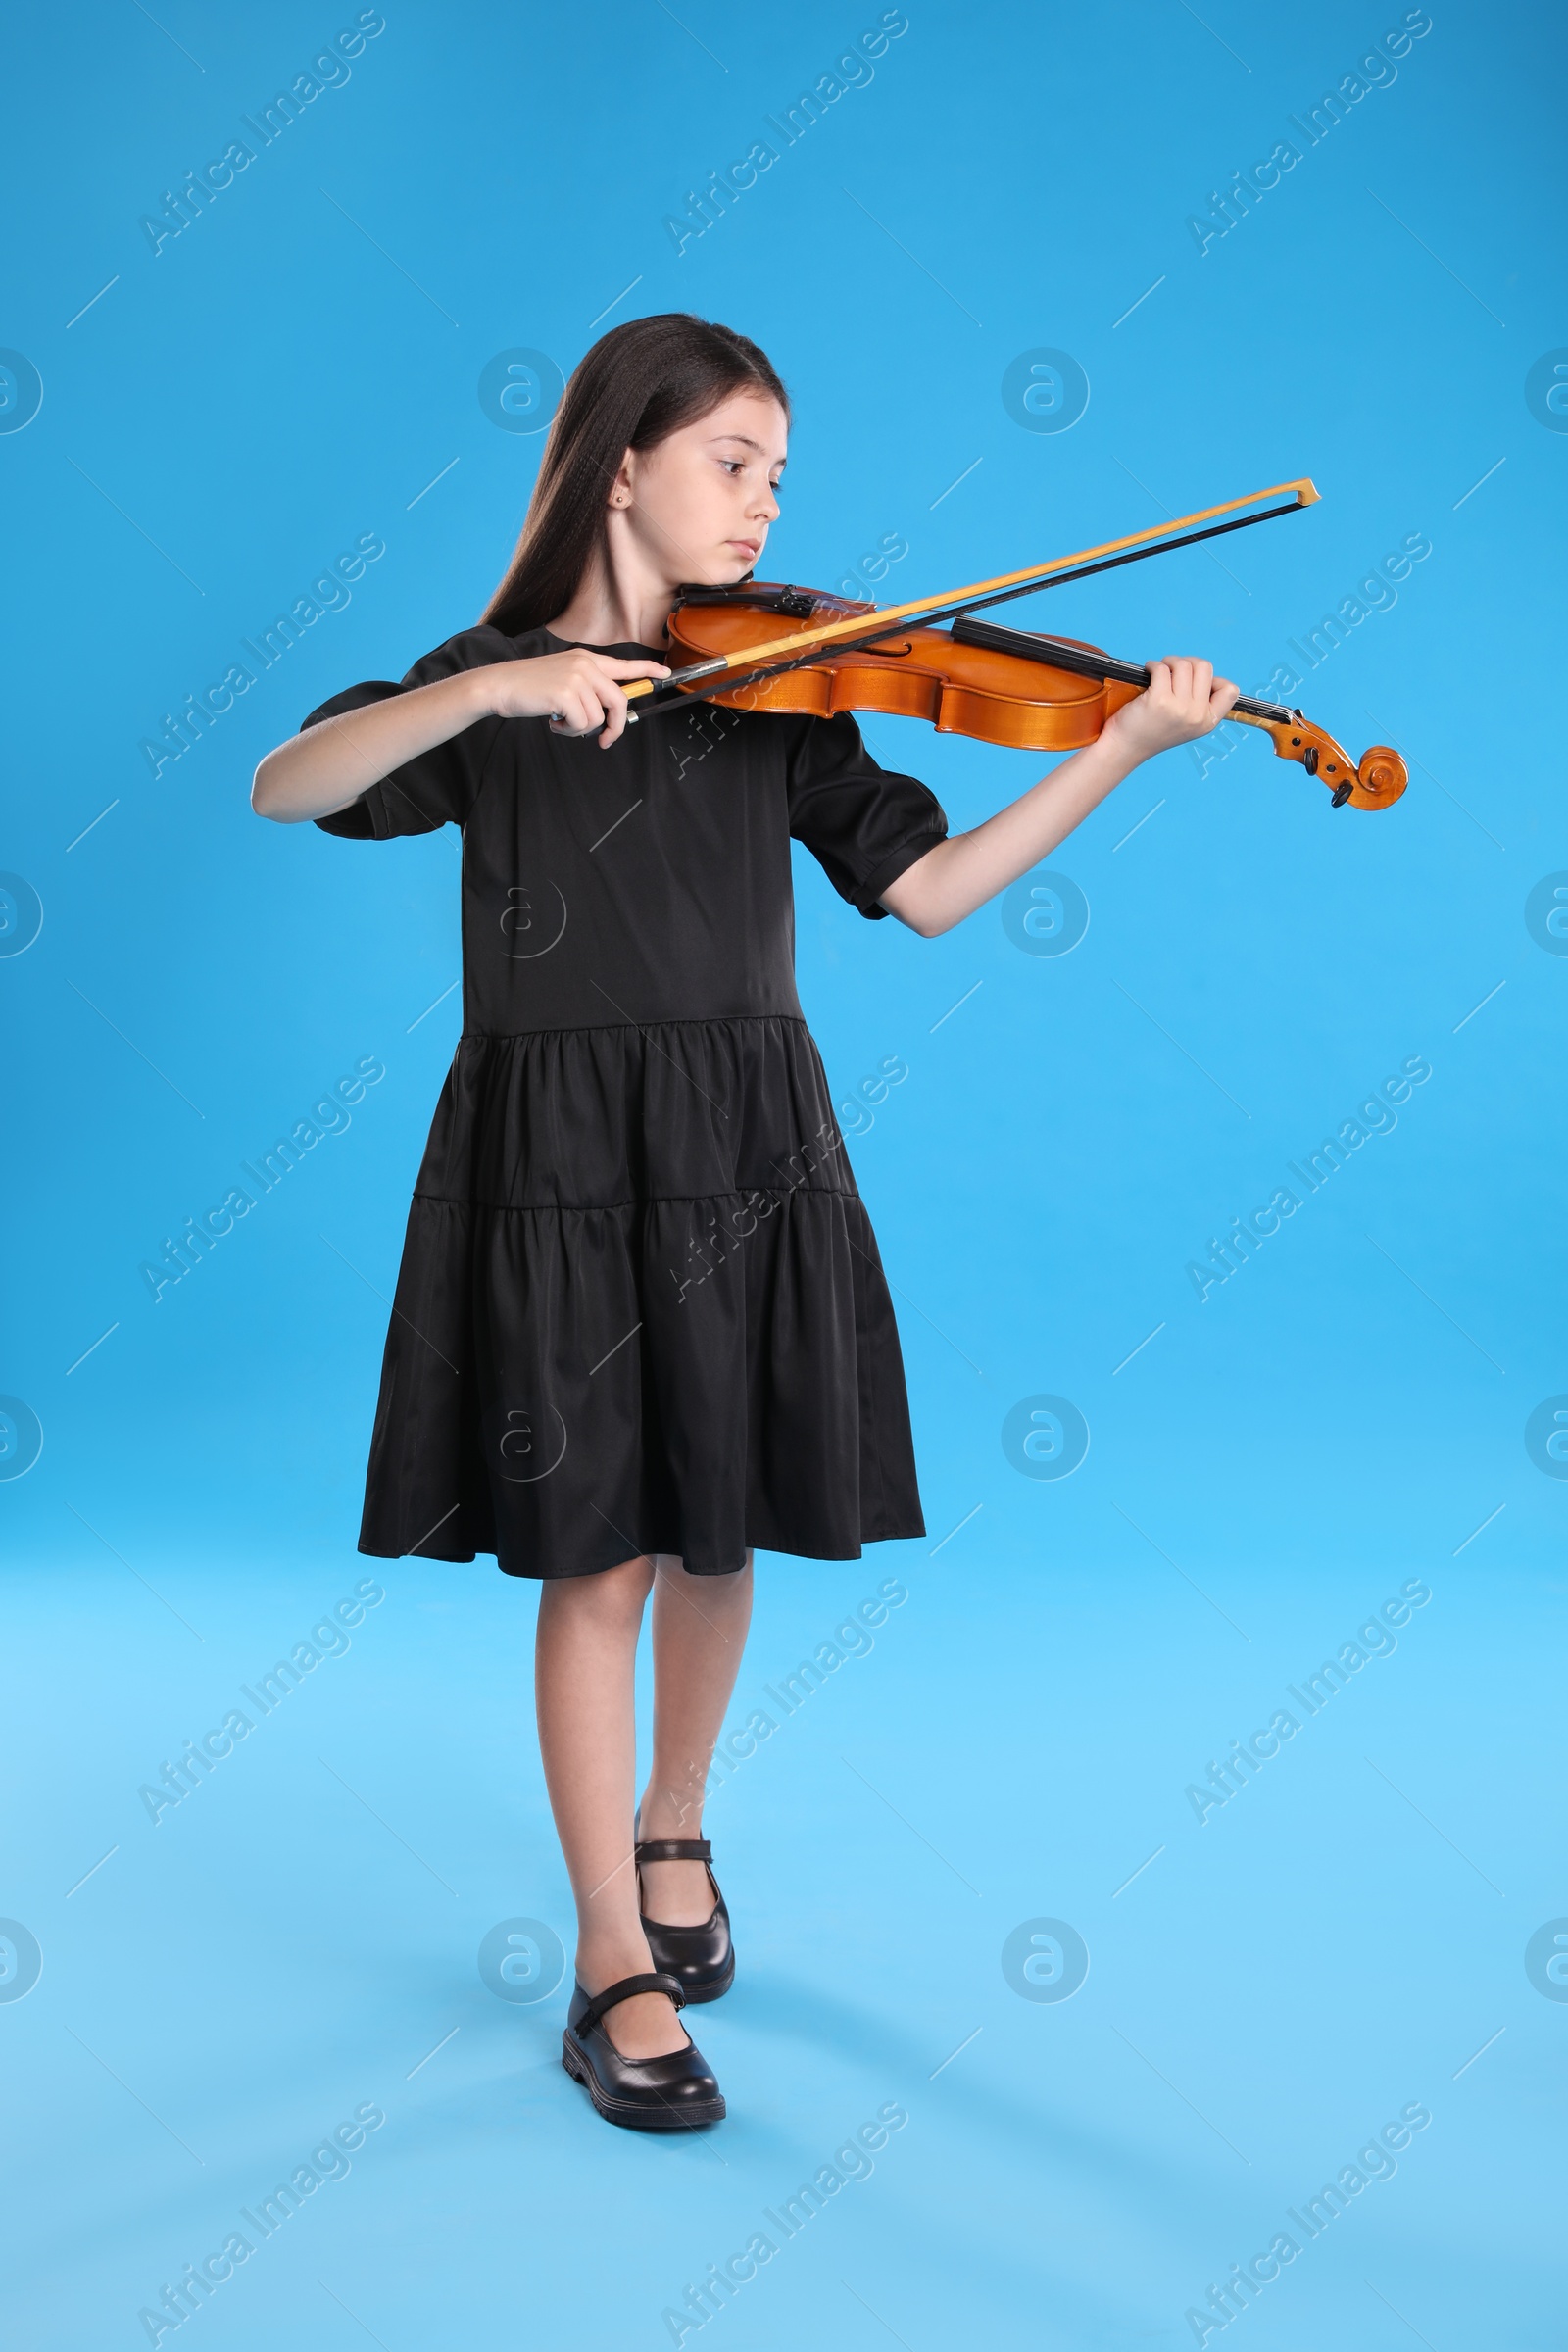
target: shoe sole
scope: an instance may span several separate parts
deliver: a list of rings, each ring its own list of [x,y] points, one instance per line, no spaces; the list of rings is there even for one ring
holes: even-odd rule
[[[662,2113],[636,2103],[615,2100],[604,2094],[591,2066],[567,2030],[563,2034],[563,2066],[571,2078],[583,2085],[599,2115],[615,2126],[648,2132],[680,2132],[725,2119],[727,2111],[722,2095],[711,2101],[688,2104],[680,2109],[670,2106]]]

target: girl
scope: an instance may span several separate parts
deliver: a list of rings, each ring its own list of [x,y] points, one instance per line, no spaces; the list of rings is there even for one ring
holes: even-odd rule
[[[795,988],[790,837],[804,841],[851,906],[931,937],[948,930],[1046,857],[1142,760],[1212,730],[1238,692],[1194,659],[1154,663],[1151,687],[1024,797],[956,839],[929,790],[873,762],[853,721],[694,709],[627,727],[626,681],[666,676],[665,623],[681,583],[734,584],[754,572],[778,511],[791,409],[781,380],[755,343],[679,313],[624,323],[593,346],[565,388],[514,562],[480,620],[417,662],[399,685],[372,681],[334,695],[258,767],[252,801],[260,815],[378,841],[457,822],[463,833],[464,1026],[418,1176],[384,1358],[359,1548],[377,1557],[496,1558],[505,1573],[540,1579],[535,1690],[543,1767],[578,1911],[579,1941],[563,2059],[608,2120],[639,2130],[681,2129],[723,2117],[723,2096],[676,2011],[727,1991],[735,1971],[727,1914],[700,1834],[707,1773],[743,1652],[755,1547],[829,1560],[924,1532],[892,1302]],[[656,1680],[652,1770],[634,1820],[634,1652],[650,1590]]]

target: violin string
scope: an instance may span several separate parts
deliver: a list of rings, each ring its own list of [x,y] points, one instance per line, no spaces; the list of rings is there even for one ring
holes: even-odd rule
[[[1013,630],[979,621],[964,629],[960,636],[956,621],[954,630],[955,641],[1007,653],[1072,673],[1099,680],[1114,680],[1144,690],[1152,683],[1149,666],[1121,661],[1102,653],[1091,653],[1069,641],[1060,640],[1044,633]],[[1262,718],[1275,722],[1290,721],[1297,715],[1289,707],[1240,695],[1228,715],[1237,718]]]
[[[1098,562],[1018,587],[936,609],[922,616],[916,626],[932,627],[959,616],[1179,549],[1303,509],[1294,502]],[[757,685],[813,662],[823,649],[812,647],[784,662],[747,669],[740,663],[723,673],[723,683],[713,679],[712,694],[727,693],[740,684]],[[668,688],[667,682],[643,701],[633,716],[639,719],[659,711],[711,700],[711,695]],[[831,654],[870,650],[883,639],[909,633],[906,626],[871,631],[867,636],[834,642]]]

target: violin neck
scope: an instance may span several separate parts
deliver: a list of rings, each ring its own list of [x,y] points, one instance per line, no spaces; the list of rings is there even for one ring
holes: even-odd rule
[[[1010,629],[963,615],[954,621],[951,633],[956,641],[1014,655],[1079,675],[1112,680],[1146,690],[1152,681],[1149,668],[1039,633]],[[1250,697],[1239,697],[1228,716],[1255,723],[1288,723],[1296,714],[1287,707]]]

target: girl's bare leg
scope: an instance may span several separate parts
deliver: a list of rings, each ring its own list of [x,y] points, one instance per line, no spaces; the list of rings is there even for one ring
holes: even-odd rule
[[[634,1663],[644,1604],[654,1581],[654,1562],[645,1554],[600,1574],[547,1581],[541,1592],[536,1637],[536,1704],[541,1752],[554,1817],[573,1888],[578,1920],[577,1978],[591,1994],[626,1976],[649,1972],[653,1963],[640,1923],[632,1842],[635,1762]],[[644,2058],[680,2050],[688,2039],[666,1995],[634,1995],[610,2013],[605,2024],[614,2046],[629,2058]]]
[[[632,1856],[635,1773],[634,1660],[645,1601],[654,1589],[655,1758],[637,1828],[643,1838],[701,1837],[704,1784],[740,1663],[752,1602],[752,1560],[732,1576],[691,1578],[673,1555],[642,1556],[598,1575],[547,1581],[541,1592],[536,1640],[536,1698],[541,1753],[555,1821],[571,1881],[578,1917],[577,1976],[589,1993],[653,1966],[639,1916],[637,1878]],[[611,2038],[625,2057],[649,2057],[681,2049],[688,2038],[665,1995],[643,1993],[617,2005],[606,2021]],[[705,1867],[687,1862],[644,1866],[649,1916],[672,1924],[701,1924],[713,1908]]]
[[[753,1594],[752,1554],[748,1552],[744,1567],[730,1575],[691,1576],[674,1555],[657,1555],[653,1612],[655,1682],[654,1749],[650,1777],[639,1807],[637,1833],[644,1839],[702,1837],[704,1792],[713,1749],[737,1676],[750,1620]],[[708,1919],[714,1904],[707,1868],[697,1861],[645,1863],[642,1879],[648,1918],[671,1925],[699,1925]]]

